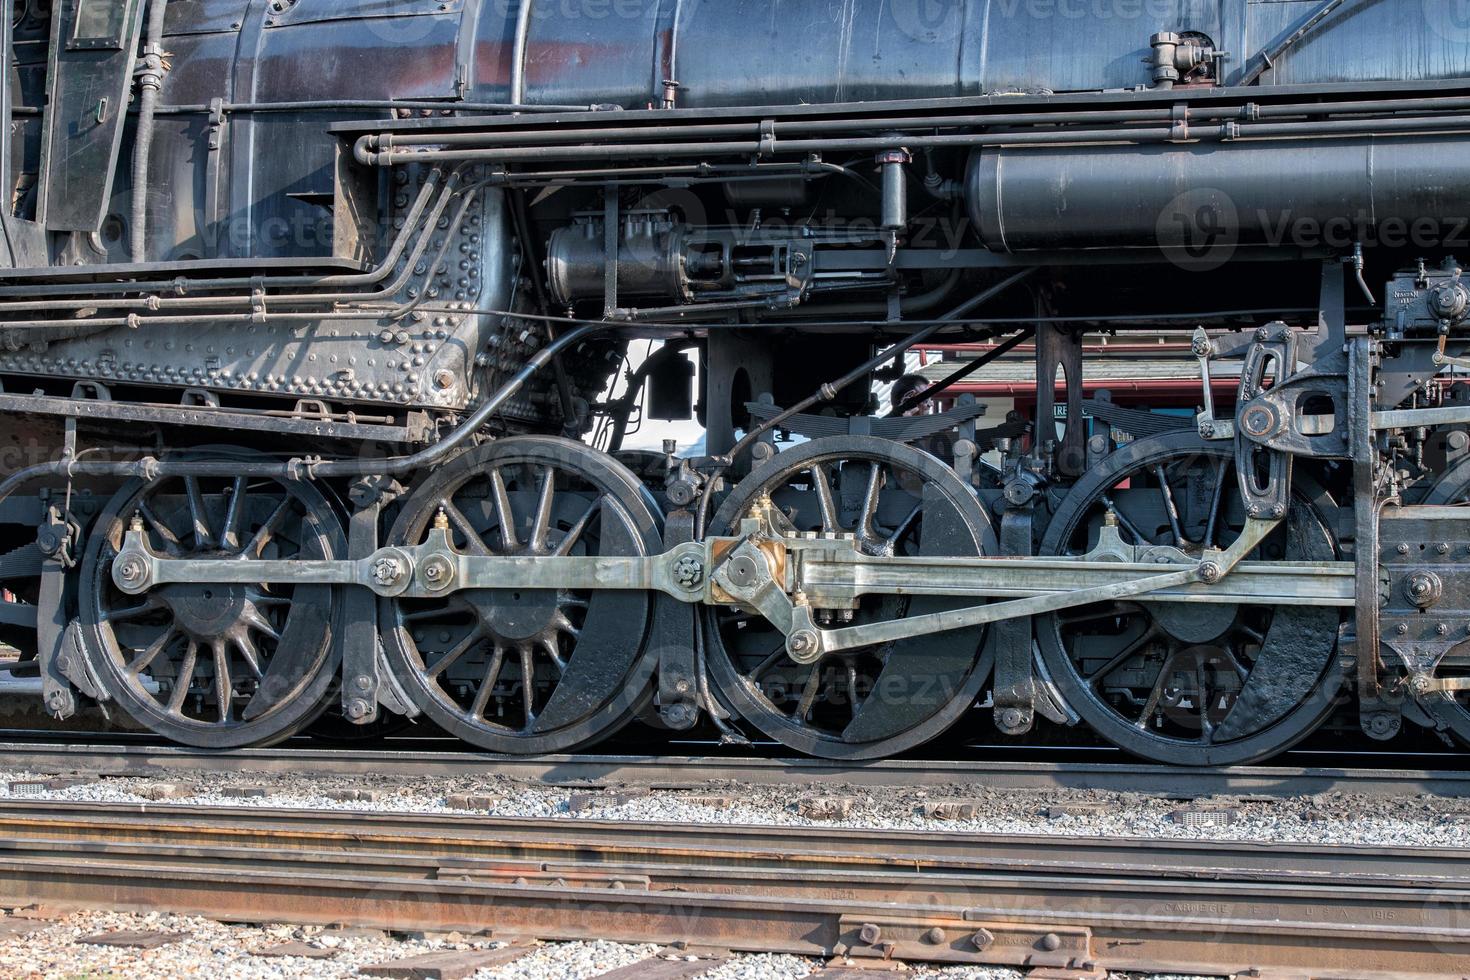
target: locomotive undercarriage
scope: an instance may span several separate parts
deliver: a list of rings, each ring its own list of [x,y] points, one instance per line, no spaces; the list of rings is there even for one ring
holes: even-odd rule
[[[1262,239],[1273,215],[1321,203],[1271,202],[1222,245],[1209,226],[1171,240],[1149,202],[1108,211],[1113,189],[1081,183],[1068,152],[1108,173],[1120,148],[1220,146],[1209,176],[1243,201],[1247,154],[1331,153],[1346,186],[1363,175],[1409,216],[1429,207],[1415,167],[1460,172],[1469,95],[1388,89],[1276,92],[1258,102],[1212,89],[1184,99],[1162,92],[773,109],[708,117],[677,111],[448,116],[337,124],[334,252],[304,270],[215,261],[27,269],[0,284],[0,412],[59,425],[60,458],[22,468],[0,486],[20,533],[0,572],[19,594],[3,615],[36,624],[32,658],[53,714],[93,699],[174,740],[220,749],[272,742],[304,730],[329,704],[358,726],[390,714],[418,717],[491,752],[553,753],[590,745],[642,717],[682,732],[703,724],[729,740],[758,734],[800,753],[855,761],[901,753],[986,713],[1002,736],[1022,738],[1039,722],[1081,725],[1139,756],[1186,765],[1239,764],[1283,752],[1335,715],[1384,741],[1410,726],[1470,738],[1470,415],[1455,373],[1470,365],[1470,295],[1449,255]],[[1194,417],[1134,414],[1147,433],[1088,433],[1082,337],[1151,329],[1190,337],[1179,372],[1199,378]],[[984,340],[997,346],[920,397],[922,404],[1026,341],[1035,344],[1035,412],[999,421],[964,399],[934,414],[875,413],[870,388],[922,345]],[[672,386],[673,417],[698,416],[708,437],[703,454],[624,463],[624,431],[655,385],[670,395],[667,362],[618,373],[631,344],[650,339],[700,359],[701,385]],[[1045,193],[1028,195],[1027,173],[1069,184],[1087,215],[1046,230]],[[922,215],[969,215],[954,242],[925,242]],[[1349,308],[1377,274],[1392,279],[1384,304]],[[1203,296],[1250,289],[1234,310]],[[1146,291],[1136,316],[1117,312]]]

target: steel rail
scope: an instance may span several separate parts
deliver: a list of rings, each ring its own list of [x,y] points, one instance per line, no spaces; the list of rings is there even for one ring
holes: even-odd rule
[[[1423,794],[1470,798],[1470,772],[1408,768],[1395,756],[1384,768],[1325,766],[1177,767],[1129,762],[1116,763],[964,760],[883,760],[854,765],[819,759],[736,758],[695,754],[651,756],[598,754],[510,757],[459,750],[336,750],[291,745],[221,752],[170,745],[11,741],[0,742],[0,756],[10,768],[52,773],[87,772],[166,778],[189,772],[270,772],[306,775],[370,775],[403,777],[493,776],[567,786],[616,783],[681,788],[706,787],[713,781],[796,786],[968,786],[1015,790],[1077,789],[1142,793],[1176,799],[1215,795],[1290,797],[1335,792],[1390,799]]]
[[[261,814],[248,808],[222,808],[191,815],[205,831],[237,834],[247,847],[179,841],[181,807],[120,809],[96,804],[75,808],[71,838],[44,838],[66,819],[32,824],[24,838],[0,841],[0,891],[11,901],[193,913],[228,919],[356,924],[393,929],[490,929],[496,937],[593,938],[643,942],[692,941],[731,949],[1060,968],[1224,971],[1311,965],[1314,969],[1391,970],[1397,975],[1462,972],[1470,967],[1470,934],[1461,911],[1470,898],[1470,878],[1391,875],[1356,881],[1324,871],[1218,867],[1194,876],[1134,865],[1121,874],[1072,860],[1066,839],[1020,843],[1045,856],[1041,864],[959,868],[878,862],[804,866],[787,855],[811,840],[814,832],[763,827],[774,845],[762,866],[729,845],[730,828],[703,828],[720,846],[670,855],[662,862],[608,863],[606,853],[588,847],[562,862],[454,855],[459,838],[486,829],[471,821],[438,820],[449,856],[395,850],[422,841],[407,835],[375,851],[373,822],[356,815],[334,847],[318,850],[301,846],[320,821],[343,819],[341,813],[268,814],[284,824],[273,829],[255,824]],[[604,824],[619,847],[647,845],[652,853],[687,826]],[[116,821],[154,827],[172,838],[156,843],[119,842]],[[845,852],[852,834],[817,831],[835,857]],[[521,833],[541,833],[547,821],[520,821]],[[1117,842],[1123,857],[1136,853],[1137,842]]]
[[[1414,887],[1470,887],[1470,849],[1088,836],[759,825],[569,818],[537,819],[387,811],[115,803],[0,799],[0,853],[51,853],[83,843],[111,848],[118,855],[166,845],[207,861],[229,850],[268,852],[287,862],[294,851],[309,855],[351,852],[356,862],[381,868],[385,875],[415,875],[422,866],[472,870],[485,861],[523,872],[532,865],[551,874],[586,863],[644,877],[697,860],[710,864],[726,862],[744,871],[778,870],[792,877],[838,872],[875,874],[896,869],[923,874],[999,873],[1222,880]]]

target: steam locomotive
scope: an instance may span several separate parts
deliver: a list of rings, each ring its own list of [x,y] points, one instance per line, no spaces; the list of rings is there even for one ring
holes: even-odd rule
[[[1460,264],[1470,233],[1470,21],[1430,0],[5,0],[0,155],[7,169],[0,282],[0,577],[2,633],[58,718],[97,702],[178,743],[224,749],[281,741],[332,710],[354,725],[418,716],[487,751],[533,755],[585,747],[642,718],[844,761],[888,756],[982,723],[1020,740],[1039,726],[1075,725],[1148,760],[1214,767],[1280,754],[1332,719],[1372,740],[1470,737],[1470,293]],[[1117,348],[1144,337],[1160,353],[1159,386],[1116,391]],[[999,402],[984,379],[1020,367],[1018,397]],[[661,423],[697,437],[639,445]]]

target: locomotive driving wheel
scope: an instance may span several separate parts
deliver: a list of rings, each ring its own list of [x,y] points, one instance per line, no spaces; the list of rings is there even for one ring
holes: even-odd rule
[[[383,599],[380,615],[389,662],[412,702],[440,727],[469,742],[502,754],[531,754],[566,751],[606,737],[627,723],[648,696],[655,655],[646,644],[653,599],[647,592],[597,590],[477,589],[431,599]],[[438,514],[444,514],[455,549],[474,555],[611,557],[658,554],[662,544],[658,522],[637,479],[612,458],[576,441],[549,437],[515,437],[476,448],[439,467],[405,502],[388,542],[399,547],[423,544]]]
[[[1096,604],[1037,618],[1037,638],[1045,664],[1067,701],[1094,730],[1118,746],[1150,760],[1183,765],[1210,766],[1246,763],[1280,753],[1310,733],[1326,718],[1341,691],[1348,665],[1336,652],[1340,614],[1336,609],[1200,603],[1152,603],[1127,600]],[[1111,513],[1124,544],[1172,547],[1197,557],[1205,547],[1225,549],[1239,536],[1246,518],[1238,495],[1232,444],[1203,441],[1191,432],[1142,439],[1118,451],[1081,479],[1059,505],[1040,545],[1042,555],[1084,555],[1098,543],[1100,529]],[[1333,504],[1326,496],[1298,489],[1283,526],[1272,532],[1246,560],[1332,560],[1338,556],[1328,517]],[[1297,488],[1309,485],[1299,473]]]
[[[990,673],[990,659],[981,655],[984,628],[958,630],[829,654],[805,666],[788,659],[784,636],[764,618],[743,610],[716,608],[705,613],[709,673],[725,703],[764,734],[803,753],[830,759],[869,759],[893,755],[943,733],[971,704]],[[929,454],[884,439],[852,436],[815,440],[781,453],[754,470],[723,503],[710,523],[711,535],[731,535],[754,504],[767,496],[799,533],[852,534],[859,548],[873,555],[975,557],[994,550],[992,529],[974,493],[947,467]],[[868,596],[853,610],[827,615],[823,623],[836,627],[892,620],[971,605],[974,600],[937,597]]]
[[[118,590],[110,572],[129,526],[140,526],[154,552],[172,558],[228,561],[242,559],[309,560],[343,558],[347,552],[339,520],[323,497],[310,485],[297,481],[188,477],[134,482],[117,493],[89,536],[82,563],[79,616],[84,654],[105,691],[140,724],[175,741],[196,747],[220,749],[270,744],[295,734],[321,714],[341,656],[333,641],[339,591],[326,585],[167,584],[135,597]]]

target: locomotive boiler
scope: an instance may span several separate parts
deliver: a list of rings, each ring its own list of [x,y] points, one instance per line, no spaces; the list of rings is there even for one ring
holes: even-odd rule
[[[1330,723],[1370,740],[1470,736],[1470,296],[1458,258],[1470,251],[1470,25],[1434,0],[5,0],[0,367],[2,632],[58,717],[95,701],[176,742],[226,749],[286,739],[332,709],[354,724],[417,716],[494,753],[547,754],[595,743],[639,718],[838,760],[890,756],[950,732],[1088,732],[1152,761],[1215,766],[1268,758]],[[1160,374],[1181,397],[1109,397],[1110,345],[1145,337],[1171,359]],[[638,450],[630,436],[658,419],[698,427],[698,445]],[[1026,397],[1000,409],[966,389],[1020,363]],[[911,383],[916,352],[965,348],[971,354]]]

